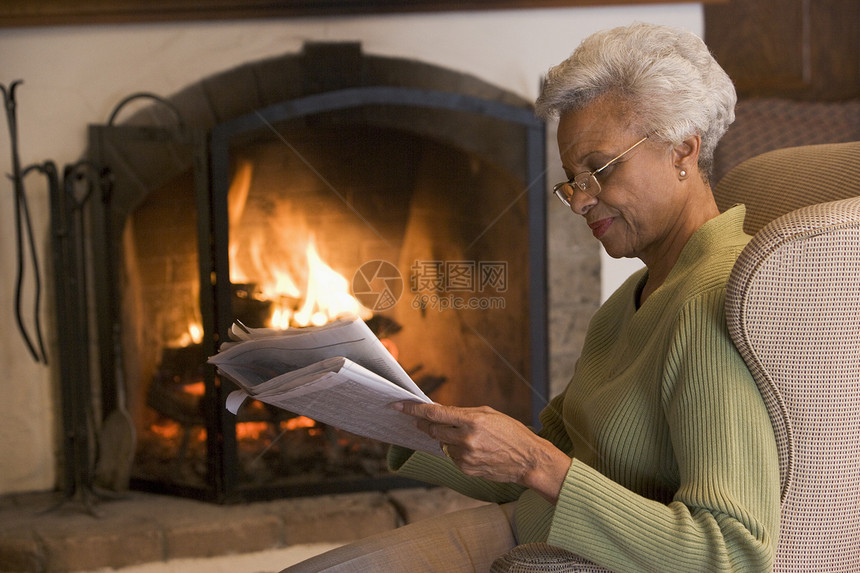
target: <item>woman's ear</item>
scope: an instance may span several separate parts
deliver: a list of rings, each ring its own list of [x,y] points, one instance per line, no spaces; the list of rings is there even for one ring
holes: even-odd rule
[[[691,174],[698,164],[698,157],[702,138],[698,135],[693,135],[672,147],[672,155],[674,168],[682,180]]]

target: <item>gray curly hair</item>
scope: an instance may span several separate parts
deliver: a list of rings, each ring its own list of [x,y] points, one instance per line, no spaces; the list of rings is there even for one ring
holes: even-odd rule
[[[650,139],[675,144],[696,133],[702,138],[698,162],[703,178],[708,182],[713,166],[713,155],[718,142],[735,118],[736,91],[730,78],[715,60],[702,40],[690,32],[665,26],[638,23],[598,32],[586,38],[567,60],[549,70],[536,105],[536,114],[545,119],[582,109],[602,96],[609,95],[619,97],[633,114],[633,119],[644,133],[652,134]]]

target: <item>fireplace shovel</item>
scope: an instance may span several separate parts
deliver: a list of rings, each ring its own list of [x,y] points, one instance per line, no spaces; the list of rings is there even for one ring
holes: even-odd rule
[[[129,482],[136,449],[136,432],[133,420],[127,409],[127,390],[123,367],[123,356],[121,326],[119,322],[113,322],[112,335],[116,399],[114,409],[104,418],[99,437],[99,453],[95,470],[95,482],[100,487],[113,492],[126,492],[129,488]],[[102,202],[105,208],[104,219],[104,233],[109,242],[114,241],[109,205],[112,198],[112,177],[102,177],[101,182]],[[107,271],[111,280],[116,280],[114,270],[113,257],[107,256]],[[119,317],[118,303],[115,296],[110,296],[110,303],[113,308],[112,316]]]
[[[102,488],[116,492],[123,492],[128,490],[132,463],[135,451],[136,434],[131,417],[123,405],[119,405],[104,420],[99,436],[99,455],[95,470],[95,476],[96,484]]]
[[[131,468],[135,449],[136,438],[132,420],[128,412],[123,407],[118,407],[105,418],[99,436],[99,457],[96,465],[95,476],[96,484],[102,488],[116,492],[128,491]]]
[[[116,379],[116,407],[104,419],[99,436],[99,453],[95,470],[95,482],[100,487],[113,492],[127,492],[136,448],[136,433],[134,423],[126,407],[126,389],[121,358],[122,354],[118,323],[114,328],[113,336]]]

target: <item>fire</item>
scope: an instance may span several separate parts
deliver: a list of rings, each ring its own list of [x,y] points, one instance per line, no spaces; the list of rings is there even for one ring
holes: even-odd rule
[[[309,270],[304,302],[300,309],[292,315],[291,320],[296,326],[322,325],[343,315],[357,315],[368,319],[373,314],[358,302],[350,293],[348,281],[324,262],[317,252],[313,238],[309,243],[306,253]]]
[[[168,342],[166,346],[173,348],[184,348],[194,344],[200,344],[203,339],[203,330],[201,325],[196,322],[190,322],[187,327],[187,331],[181,334],[178,338]]]
[[[271,313],[267,326],[282,329],[324,324],[345,315],[370,319],[374,314],[351,295],[349,281],[324,261],[318,249],[316,240],[302,216],[291,212],[286,205],[276,205],[266,222],[247,225],[241,225],[249,198],[253,172],[250,162],[238,164],[228,195],[230,276],[234,284],[253,285],[253,293],[250,288],[247,295],[261,302],[270,303]],[[165,440],[178,441],[184,435],[198,443],[206,439],[205,428],[190,432],[176,421],[162,420],[149,426],[152,433]],[[271,436],[271,422],[249,421],[236,424],[236,439],[249,441]],[[186,331],[170,345],[183,348],[203,342],[203,329],[197,316],[190,317]],[[310,418],[298,416],[279,423],[280,431],[306,430],[309,435],[319,435],[323,430]],[[183,385],[182,392],[199,399],[205,392],[204,382],[197,381]],[[396,347],[387,345],[396,356]],[[259,410],[263,404],[256,403]]]
[[[164,420],[161,423],[153,424],[149,427],[151,431],[163,439],[170,440],[177,438],[181,432],[181,427],[177,422]]]
[[[313,419],[303,416],[297,416],[289,420],[283,421],[280,424],[281,429],[290,431],[302,428],[312,428],[317,424]]]
[[[203,330],[201,324],[194,323],[189,325],[189,335],[193,343],[198,344],[202,342],[203,338]]]
[[[269,424],[265,422],[242,422],[235,425],[236,433],[236,438],[239,440],[256,440],[265,434],[269,428]]]
[[[183,435],[188,431],[189,438],[197,442],[202,442],[206,440],[206,432],[205,428],[195,428],[191,430],[186,430],[180,423],[172,420],[164,419],[152,424],[147,428],[154,434],[164,440],[171,441],[180,441]]]
[[[242,226],[241,221],[248,199],[253,176],[251,163],[243,162],[238,166],[229,191],[230,227],[230,276],[234,283],[254,284],[258,290],[256,297],[271,302],[272,312],[267,326],[284,329],[293,326],[322,325],[341,316],[352,315],[367,319],[374,314],[351,295],[349,281],[325,262],[320,255],[315,238],[301,215],[294,213],[285,205],[276,205],[270,222],[250,227]]]
[[[183,391],[193,396],[202,397],[205,393],[205,383],[201,381],[193,383],[184,385]]]

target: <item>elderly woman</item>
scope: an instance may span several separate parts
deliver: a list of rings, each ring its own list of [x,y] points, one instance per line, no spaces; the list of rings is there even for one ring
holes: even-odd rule
[[[397,473],[439,484],[496,504],[414,524],[307,562],[307,571],[342,565],[345,570],[487,570],[493,559],[517,543],[545,541],[615,571],[770,571],[779,524],[779,479],[775,440],[766,408],[743,361],[728,336],[724,314],[725,283],[735,260],[749,238],[742,232],[743,206],[719,214],[708,182],[714,148],[734,117],[735,90],[702,41],[690,33],[641,23],[598,33],[586,39],[570,58],[550,71],[536,107],[543,117],[558,117],[558,148],[567,179],[553,187],[554,194],[587,224],[611,257],[639,257],[647,266],[629,278],[594,315],[570,385],[541,413],[542,428],[537,434],[509,417],[488,408],[457,408],[434,404],[401,403],[394,406],[415,417],[418,427],[443,443],[448,460],[393,447],[388,460]]]

